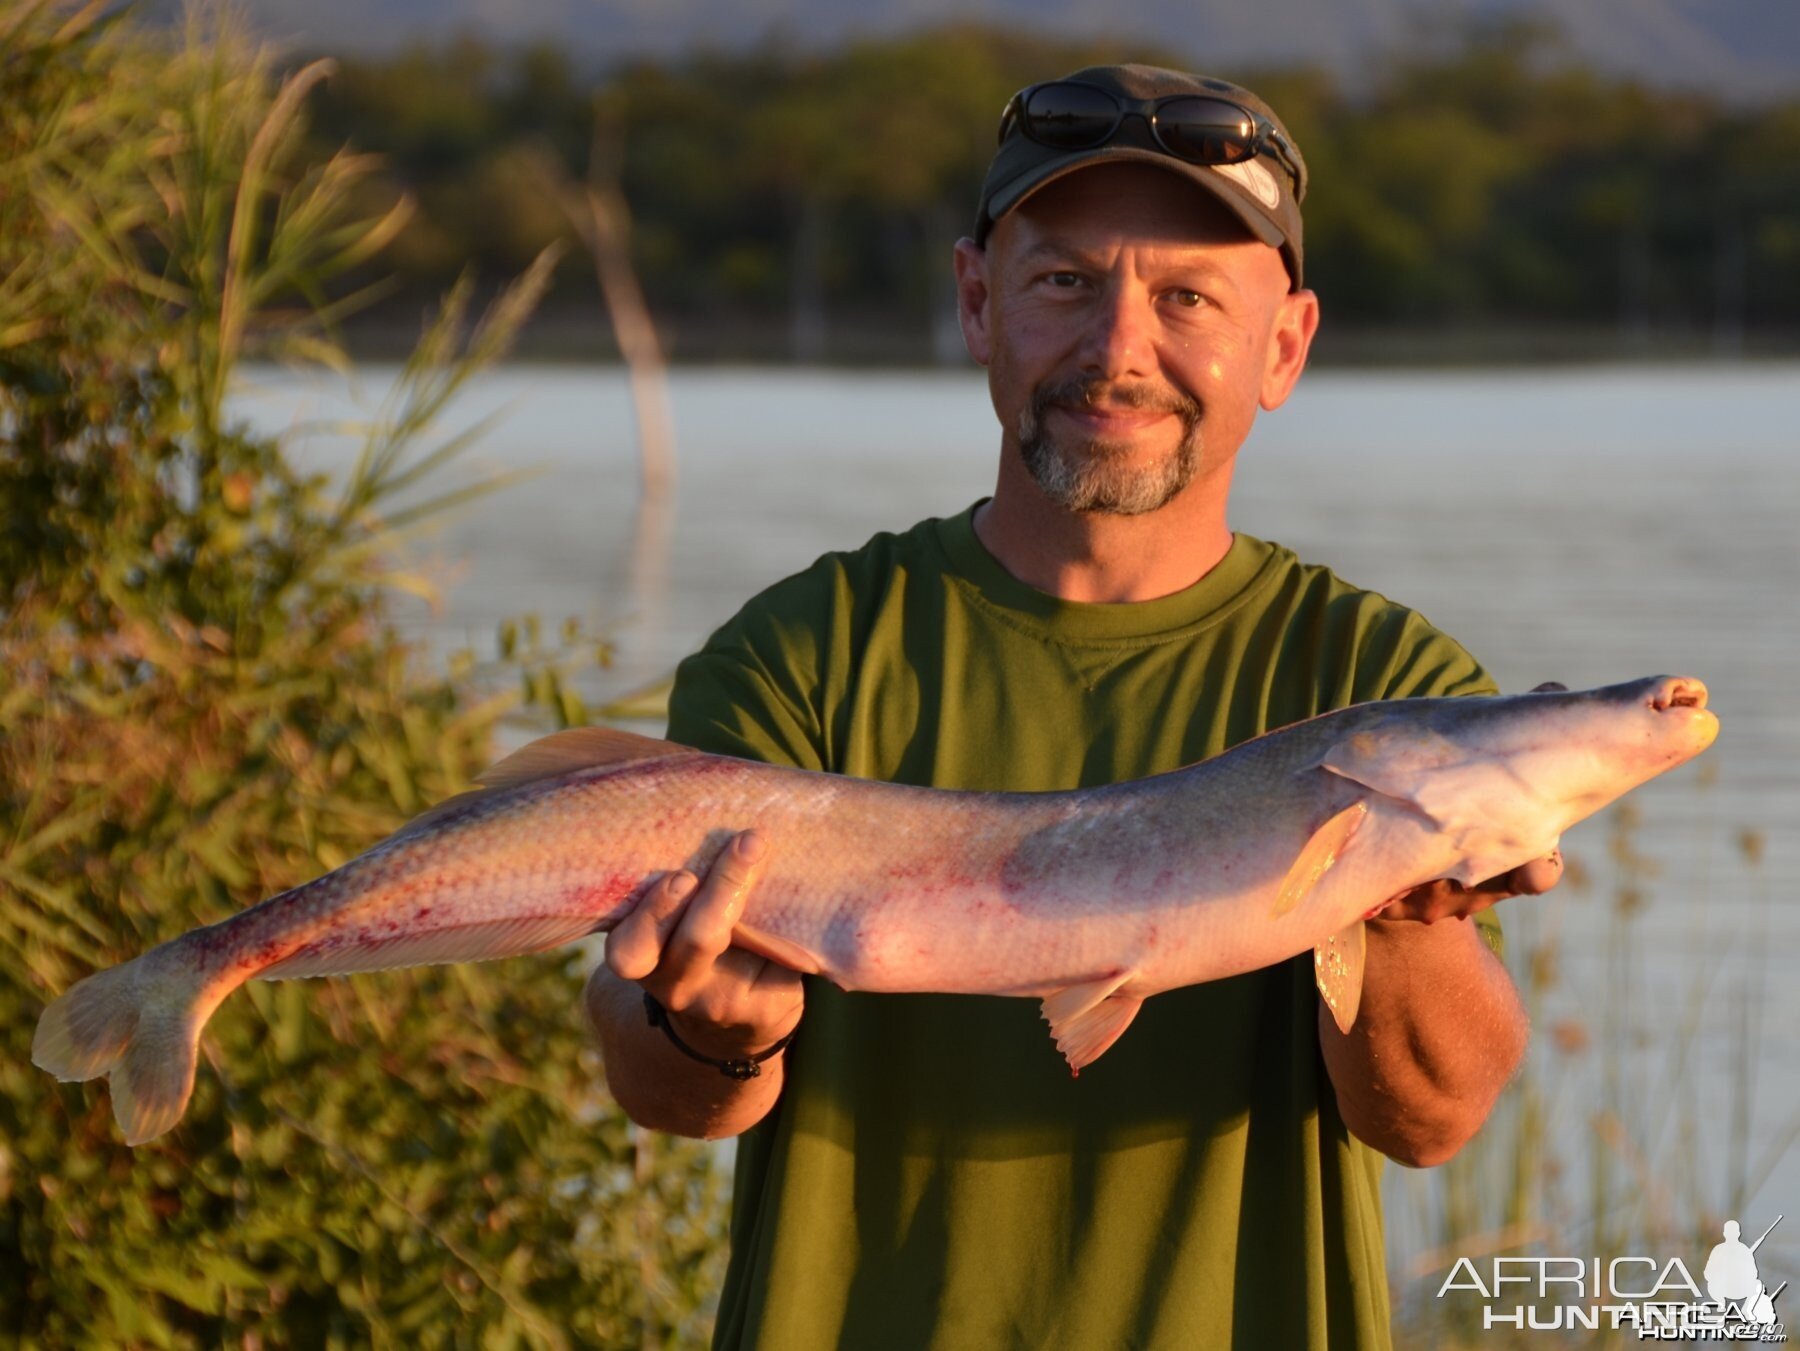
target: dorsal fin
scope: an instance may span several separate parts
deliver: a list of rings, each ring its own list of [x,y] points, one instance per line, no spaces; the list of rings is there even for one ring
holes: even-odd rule
[[[611,728],[594,726],[566,730],[532,742],[485,770],[477,778],[478,786],[444,800],[413,818],[390,838],[395,839],[416,835],[484,798],[519,785],[597,765],[699,754],[688,747]]]
[[[534,741],[482,772],[477,779],[487,790],[496,791],[598,765],[662,758],[683,754],[697,754],[689,748],[609,727],[594,726],[571,729]]]

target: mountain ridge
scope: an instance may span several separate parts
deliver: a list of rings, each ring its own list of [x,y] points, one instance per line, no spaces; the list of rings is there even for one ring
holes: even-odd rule
[[[892,0],[873,15],[865,0],[593,0],[239,0],[257,28],[296,50],[371,54],[467,32],[504,47],[549,41],[583,61],[605,64],[641,57],[672,58],[702,48],[737,50],[771,42],[814,50],[956,22],[1019,28],[1034,35],[1152,42],[1189,55],[1196,68],[1223,72],[1306,64],[1324,66],[1354,87],[1387,59],[1472,25],[1514,18],[1542,22],[1559,31],[1571,57],[1605,73],[1655,85],[1711,92],[1730,101],[1756,101],[1800,95],[1800,5],[1790,0],[1586,0],[1561,6],[1545,0],[1130,0],[1123,4],[1073,0]],[[177,0],[159,0],[159,11],[167,15]]]

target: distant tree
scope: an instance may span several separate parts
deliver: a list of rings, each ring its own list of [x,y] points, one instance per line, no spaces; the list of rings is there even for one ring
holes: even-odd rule
[[[1037,38],[989,26],[956,24],[819,51],[773,41],[746,51],[633,61],[596,77],[551,48],[502,53],[470,38],[349,64],[323,102],[325,134],[387,155],[387,193],[411,192],[421,209],[389,250],[393,266],[414,286],[444,283],[468,262],[491,274],[517,269],[560,232],[554,213],[522,184],[524,165],[548,148],[576,178],[589,170],[597,111],[617,180],[633,210],[635,257],[652,304],[675,329],[677,355],[729,330],[763,335],[745,355],[813,357],[850,350],[827,332],[854,325],[885,350],[960,353],[948,279],[949,244],[968,227],[1002,103],[1017,87],[1094,61],[1127,59],[1191,67],[1184,51]],[[1547,26],[1505,18],[1443,25],[1378,69],[1372,84],[1351,91],[1317,70],[1233,72],[1280,108],[1313,169],[1306,218],[1309,277],[1324,293],[1333,325],[1619,324],[1627,333],[1715,324],[1794,326],[1800,312],[1792,223],[1800,214],[1792,148],[1796,104],[1745,111],[1583,69]]]
[[[354,474],[336,487],[294,468],[282,438],[252,433],[224,397],[244,354],[345,364],[328,325],[343,277],[393,234],[404,215],[362,205],[374,166],[363,156],[303,154],[300,113],[323,68],[308,65],[285,81],[234,30],[197,27],[173,50],[86,10],[38,5],[0,18],[0,822],[0,1326],[14,1346],[698,1345],[723,1258],[722,1178],[703,1145],[671,1142],[647,1154],[604,1091],[570,958],[249,985],[208,1024],[196,1092],[181,1125],[135,1151],[121,1144],[102,1085],[57,1083],[29,1062],[33,1028],[45,1004],[79,978],[335,867],[469,780],[490,758],[497,719],[517,701],[454,670],[433,672],[399,639],[388,610],[390,533],[430,510],[432,473],[460,442],[427,442],[430,421],[472,372],[502,353],[548,278],[545,258],[471,326],[471,287],[455,288],[409,362]],[[539,663],[503,672],[569,720],[582,711],[550,669]]]

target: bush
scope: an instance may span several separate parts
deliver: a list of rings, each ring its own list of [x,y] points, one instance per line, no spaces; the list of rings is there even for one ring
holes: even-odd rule
[[[139,1150],[121,1145],[101,1085],[58,1085],[28,1063],[31,1034],[42,1006],[79,977],[338,865],[476,774],[509,700],[474,693],[466,673],[421,672],[384,610],[383,533],[430,507],[380,514],[461,445],[418,452],[429,422],[469,374],[502,353],[548,279],[544,257],[469,329],[470,287],[459,285],[430,325],[352,479],[337,492],[292,470],[279,443],[231,424],[223,402],[234,364],[247,351],[340,364],[330,283],[365,265],[404,218],[405,205],[369,205],[367,159],[347,153],[296,169],[304,99],[327,69],[313,65],[280,83],[229,22],[196,23],[173,49],[118,23],[35,3],[0,17],[0,1327],[27,1346],[557,1345],[698,1339],[719,1268],[721,1178],[702,1146],[665,1145],[657,1167],[608,1098],[578,1011],[579,976],[558,958],[248,987],[209,1026],[196,1093],[182,1126]]]

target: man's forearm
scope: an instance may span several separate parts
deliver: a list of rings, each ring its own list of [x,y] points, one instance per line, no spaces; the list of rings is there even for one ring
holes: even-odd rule
[[[760,1076],[740,1082],[680,1053],[661,1030],[648,1025],[641,986],[618,978],[602,968],[587,986],[587,1012],[600,1043],[609,1088],[622,1109],[639,1126],[695,1138],[717,1139],[738,1134],[759,1122],[775,1104],[783,1082],[785,1056],[776,1056],[763,1063]]]
[[[1362,1140],[1405,1164],[1427,1167],[1445,1161],[1475,1134],[1522,1057],[1528,1034],[1527,1020],[1505,967],[1488,949],[1472,919],[1445,919],[1432,924],[1403,920],[1370,921],[1363,993],[1357,1021],[1349,1035],[1340,1033],[1321,1001],[1320,1041],[1344,1122]]]

